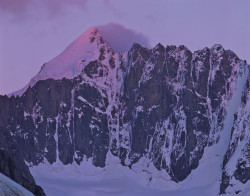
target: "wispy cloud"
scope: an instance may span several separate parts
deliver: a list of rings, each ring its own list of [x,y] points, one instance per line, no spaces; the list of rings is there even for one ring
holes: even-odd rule
[[[107,41],[111,48],[112,48],[116,51],[120,51],[129,50],[133,44],[134,43],[138,43],[145,47],[150,47],[150,45],[147,37],[141,33],[136,32],[123,26],[119,24],[110,23],[110,24],[105,25],[97,26],[97,28],[102,35],[105,40]]]

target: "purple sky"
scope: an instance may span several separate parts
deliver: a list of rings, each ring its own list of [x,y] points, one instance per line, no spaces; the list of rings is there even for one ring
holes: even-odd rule
[[[158,0],[156,1],[148,0],[51,0],[0,0],[0,94],[4,94],[12,92],[21,88],[26,85],[29,81],[40,69],[41,65],[56,56],[66,48],[74,39],[80,35],[91,26],[101,26],[103,31],[107,31],[108,27],[112,30],[110,23],[115,23],[121,25],[131,33],[129,39],[139,39],[138,35],[142,35],[142,41],[153,46],[160,42],[165,46],[172,44],[179,45],[184,44],[192,51],[204,48],[206,46],[210,47],[216,43],[222,44],[224,48],[233,50],[240,58],[245,59],[250,63],[250,0],[244,0],[239,1],[233,0]],[[115,44],[117,41],[110,36],[109,40]],[[115,46],[119,49],[119,43]]]

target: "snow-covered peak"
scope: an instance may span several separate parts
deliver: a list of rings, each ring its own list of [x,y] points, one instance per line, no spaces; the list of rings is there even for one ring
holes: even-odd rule
[[[99,32],[96,27],[90,27],[86,32],[81,35],[74,41],[60,54],[56,57],[50,61],[44,64],[38,74],[34,76],[26,86],[20,90],[12,93],[9,95],[22,95],[26,91],[29,86],[34,86],[37,81],[49,79],[49,78],[58,79],[66,78],[71,79],[76,76],[79,75],[83,68],[85,66],[91,61],[98,59],[104,51],[113,51],[106,43]]]
[[[215,55],[221,56],[224,52],[225,51],[223,47],[221,47],[223,46],[219,44],[215,44],[211,47],[210,51],[211,49],[212,54],[217,54]]]
[[[100,55],[100,51],[99,51],[101,47],[106,46],[101,36],[101,35],[95,27],[90,27],[85,33],[80,36],[72,43],[59,55],[47,63],[43,66],[39,73],[40,79],[45,79],[49,78],[60,79],[64,77],[68,78],[72,78],[81,72],[84,65],[88,62],[92,60],[98,59],[99,55]]]

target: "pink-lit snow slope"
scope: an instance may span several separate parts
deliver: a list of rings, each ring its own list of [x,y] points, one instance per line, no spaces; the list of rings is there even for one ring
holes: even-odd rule
[[[84,33],[80,36],[72,43],[59,55],[50,61],[44,64],[38,74],[33,77],[27,85],[23,88],[8,95],[9,96],[16,95],[20,96],[27,90],[29,86],[31,87],[35,85],[37,81],[49,79],[49,78],[58,79],[66,78],[71,79],[76,76],[79,75],[83,67],[91,61],[98,59],[100,52],[101,47],[108,47],[106,43],[99,32],[96,27],[91,27]]]

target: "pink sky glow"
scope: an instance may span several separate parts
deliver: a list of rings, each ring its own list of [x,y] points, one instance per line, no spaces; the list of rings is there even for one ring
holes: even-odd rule
[[[98,26],[101,33],[105,34],[107,38],[115,50],[129,49],[134,41],[139,42],[143,45],[149,47],[153,47],[159,42],[165,45],[185,45],[192,51],[198,50],[206,47],[210,47],[214,44],[219,43],[226,49],[231,49],[242,59],[250,62],[250,0],[244,0],[239,1],[231,0],[159,0],[155,1],[147,0],[61,0],[0,0],[0,94],[7,94],[22,88],[26,85],[29,81],[40,69],[43,63],[47,62],[59,54],[76,38],[87,30],[90,26]],[[120,37],[113,36],[120,29]]]

